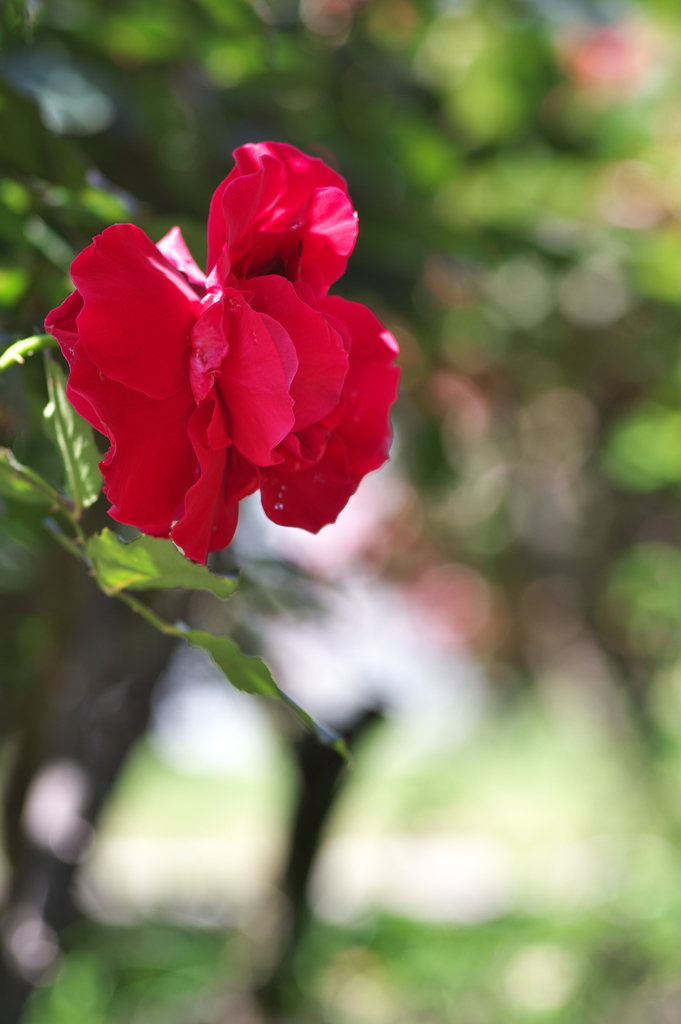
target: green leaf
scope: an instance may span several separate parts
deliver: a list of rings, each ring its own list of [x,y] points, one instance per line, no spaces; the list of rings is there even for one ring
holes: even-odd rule
[[[273,678],[267,665],[261,658],[244,654],[232,639],[225,637],[219,637],[202,630],[191,629],[183,632],[190,644],[202,648],[208,652],[216,664],[225,674],[232,685],[245,692],[280,700],[289,707],[305,727],[313,732],[325,744],[333,747],[341,757],[349,761],[349,755],[343,740],[333,731],[319,724],[290,698],[280,690]]]
[[[45,419],[51,422],[64,463],[66,473],[67,489],[73,501],[76,519],[80,516],[81,511],[94,503],[100,494],[102,486],[102,476],[98,466],[100,455],[96,446],[92,429],[79,415],[68,400],[65,393],[66,378],[58,364],[46,352],[45,363],[49,401],[44,413]]]
[[[64,500],[56,490],[34,471],[18,462],[11,451],[5,448],[0,448],[0,495],[27,504],[64,507]]]
[[[123,589],[112,590],[103,583],[101,575],[97,574],[98,585],[106,593],[116,596],[163,634],[185,640],[208,653],[233,686],[247,693],[279,700],[290,708],[304,726],[315,734],[321,742],[332,747],[345,760],[350,761],[349,753],[342,739],[338,734],[316,722],[292,700],[278,688],[265,661],[255,656],[245,655],[233,640],[227,637],[220,637],[203,630],[189,628],[182,624],[172,625],[160,618],[150,606]],[[123,546],[131,548],[141,540],[164,544],[170,543],[144,537]],[[102,538],[91,538],[86,547],[96,540]],[[190,564],[190,568],[204,568]],[[213,576],[213,580],[227,579]],[[92,555],[92,547],[87,553]]]
[[[220,637],[202,630],[190,629],[184,634],[190,643],[207,651],[221,670],[225,673],[233,686],[248,693],[274,698],[280,698],[282,694],[274,680],[268,667],[261,658],[244,654],[232,639],[225,637]]]
[[[211,573],[206,567],[192,562],[185,558],[170,540],[155,538],[144,535],[130,542],[123,542],[112,530],[104,529],[100,534],[90,537],[86,544],[86,552],[93,564],[99,585],[108,595],[114,595],[125,589],[135,590],[166,589],[178,587],[209,590],[221,599],[231,596],[238,587],[237,579]]]

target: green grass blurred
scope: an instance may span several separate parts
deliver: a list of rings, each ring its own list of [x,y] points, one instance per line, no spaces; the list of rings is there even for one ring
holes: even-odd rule
[[[329,830],[313,893],[322,911],[334,886],[349,894],[344,907],[356,907],[349,921],[313,920],[299,948],[286,994],[288,1021],[366,1024],[551,1022],[575,1024],[676,1019],[658,1015],[681,1005],[678,950],[681,939],[681,872],[672,822],[663,798],[665,783],[681,773],[681,746],[670,739],[655,780],[642,773],[634,740],[597,727],[576,705],[569,714],[541,692],[504,715],[492,710],[458,747],[427,750],[405,742],[404,725],[388,722],[377,727],[359,752]],[[290,767],[279,752],[257,776],[178,774],[146,744],[139,747],[103,821],[94,860],[120,841],[155,842],[157,881],[147,908],[131,900],[103,922],[83,921],[65,933],[66,954],[52,986],[33,995],[26,1024],[142,1024],[240,1020],[231,1001],[261,980],[277,934],[270,890],[282,852],[292,779]],[[234,868],[226,858],[213,876],[214,905],[224,909],[211,921],[206,909],[206,882],[187,864],[167,868],[174,841],[211,841],[218,857],[221,845],[258,841],[274,855],[250,867],[261,876],[254,886],[237,865],[237,877],[218,879]],[[367,856],[373,882],[358,895],[342,853],[353,845]],[[411,885],[412,917],[398,913],[400,884]],[[452,873],[461,867],[479,899],[471,904]],[[96,882],[124,899],[126,890],[104,871]],[[442,885],[443,920],[428,895]],[[489,849],[501,859],[502,873],[489,872]],[[224,891],[247,896],[230,907]],[[485,887],[494,889],[492,902],[484,903]],[[445,860],[431,855],[444,842]],[[419,890],[428,894],[421,910],[417,907]],[[261,1020],[252,1008],[243,1020]],[[376,871],[376,852],[387,856]]]

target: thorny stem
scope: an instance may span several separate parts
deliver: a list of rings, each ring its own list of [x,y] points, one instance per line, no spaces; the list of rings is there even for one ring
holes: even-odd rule
[[[23,364],[24,358],[44,349],[59,347],[57,341],[51,334],[39,334],[19,340],[8,347],[0,356],[0,374],[15,364]]]

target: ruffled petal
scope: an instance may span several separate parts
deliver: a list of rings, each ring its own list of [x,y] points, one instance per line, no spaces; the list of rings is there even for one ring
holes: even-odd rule
[[[209,551],[220,550],[231,542],[238,523],[238,501],[257,488],[257,476],[253,468],[240,457],[233,447],[214,448],[215,435],[219,433],[223,415],[219,395],[214,395],[195,410],[190,420],[188,431],[200,469],[198,478],[186,495],[184,514],[172,528],[171,537],[187,557],[199,562],[205,562]]]
[[[197,287],[202,294],[205,289],[206,276],[196,264],[185,242],[180,228],[175,226],[155,245],[171,265],[184,274],[188,281]]]
[[[215,399],[209,399],[194,410],[188,425],[188,433],[199,468],[198,477],[186,494],[183,514],[173,526],[170,534],[171,538],[187,557],[198,562],[205,563],[208,551],[223,547],[231,540],[236,524],[235,506],[231,507],[226,515],[227,506],[224,500],[223,490],[227,448],[214,449],[207,441],[212,418],[219,413]]]
[[[78,335],[77,317],[83,307],[83,301],[78,291],[73,291],[60,306],[50,312],[45,321],[45,330],[56,338],[59,343],[62,353],[71,368],[80,346]],[[74,392],[69,378],[67,382],[66,393],[75,410],[94,427],[102,433],[106,432],[97,414],[86,396]]]
[[[105,493],[112,504],[109,514],[118,521],[132,525],[153,536],[168,537],[173,522],[183,513],[185,494],[194,482],[196,474],[196,458],[187,433],[189,420],[195,405],[189,386],[165,400],[155,400],[102,375],[83,350],[78,347],[68,380],[67,393],[77,410],[86,415],[78,397],[85,394],[98,422],[89,419],[111,440],[111,447],[100,465],[105,479]]]
[[[287,449],[284,464],[259,470],[263,507],[268,517],[281,525],[301,527],[314,533],[335,520],[367,472],[376,469],[387,459],[391,438],[389,413],[397,391],[399,371],[393,364],[397,351],[396,341],[366,306],[335,297],[320,301],[319,308],[344,337],[349,348],[349,368],[343,391],[343,400],[324,422],[297,436],[298,446],[292,446],[290,437],[282,447]],[[314,465],[300,469],[300,462],[316,455],[319,451],[324,452]],[[328,440],[324,446],[323,427],[329,432]]]
[[[262,506],[268,518],[281,525],[297,527],[316,533],[324,526],[335,521],[338,515],[357,488],[359,481],[349,471],[348,454],[345,444],[337,435],[331,435],[324,456],[317,465],[295,472],[288,472],[278,467],[269,467],[259,471]]]
[[[211,205],[208,229],[208,272],[212,269],[224,248],[230,255],[221,269],[222,274],[232,271],[238,279],[275,271],[295,280],[307,281],[322,295],[343,272],[357,235],[356,215],[349,200],[345,180],[322,161],[302,153],[294,147],[283,143],[263,143],[241,147],[234,152],[236,167],[215,192]]]
[[[294,426],[293,401],[289,393],[290,368],[297,360],[294,347],[283,329],[275,330],[265,317],[251,309],[239,292],[231,290],[225,293],[225,335],[228,341],[228,349],[216,385],[224,400],[229,413],[229,430],[235,446],[244,457],[255,465],[266,466],[282,460],[274,450]]]
[[[258,489],[258,473],[254,466],[241,456],[234,446],[228,448],[227,459],[225,492],[229,503],[237,503]]]
[[[387,459],[391,441],[390,409],[397,395],[400,372],[393,364],[398,351],[397,343],[392,335],[365,305],[333,296],[323,299],[318,306],[332,323],[337,322],[340,330],[346,329],[351,339],[349,367],[344,390],[346,405],[344,413],[334,431],[346,444],[350,473],[359,480],[367,472],[377,469]]]
[[[250,304],[251,308],[276,320],[286,331],[294,346],[298,361],[298,368],[291,384],[290,393],[295,402],[294,411],[295,417],[294,430],[298,431],[320,420],[338,405],[348,370],[348,356],[341,337],[326,321],[323,315],[300,298],[292,284],[284,278],[275,274],[251,279],[244,283],[244,289],[252,293]]]
[[[216,190],[210,204],[207,233],[208,243],[207,274],[210,273],[225,248],[229,251],[240,240],[252,233],[261,223],[265,222],[276,205],[285,185],[281,161],[265,152],[258,154],[256,146],[242,146],[233,153],[237,165]],[[222,268],[224,273],[230,269],[227,264]]]
[[[190,342],[191,352],[189,364],[189,375],[191,387],[197,403],[202,402],[213,388],[216,379],[221,373],[221,367],[228,350],[228,343],[225,331],[225,309],[224,300],[220,298],[205,309],[198,318],[190,334]]]
[[[77,318],[78,333],[84,349],[100,371],[107,377],[154,399],[168,398],[186,386],[188,374],[189,334],[199,309],[198,297],[183,275],[171,265],[141,229],[133,225],[120,224],[108,228],[72,262],[71,274],[83,301],[83,307]]]
[[[83,299],[78,291],[73,291],[60,305],[49,313],[45,320],[45,330],[56,338],[67,361],[71,364],[73,360],[74,350],[79,340],[77,318],[83,307]]]
[[[257,226],[269,229],[280,227],[289,223],[290,217],[298,211],[307,201],[311,193],[316,189],[331,188],[340,190],[347,195],[348,191],[344,178],[321,159],[309,156],[290,144],[278,142],[265,142],[241,147],[233,153],[238,165],[231,173],[235,175],[241,156],[247,157],[251,168],[268,156],[274,159],[280,164],[283,173],[282,192],[277,203],[271,207],[266,218]]]
[[[345,271],[349,256],[354,248],[358,232],[358,218],[348,197],[336,188],[325,188],[314,191],[309,204],[307,229],[304,234],[297,279],[310,285],[317,295],[324,295],[332,284],[340,278]]]

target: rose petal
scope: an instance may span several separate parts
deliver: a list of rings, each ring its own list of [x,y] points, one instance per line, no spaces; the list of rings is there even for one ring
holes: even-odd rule
[[[77,317],[83,306],[83,299],[78,291],[73,291],[60,305],[49,313],[45,320],[45,328],[47,332],[52,334],[57,340],[65,357],[70,365],[73,359],[74,350],[79,340],[78,333]]]
[[[45,321],[45,329],[58,340],[63,355],[71,367],[80,344],[76,319],[82,308],[83,300],[79,293],[75,290],[64,301],[60,306],[50,312]],[[74,393],[71,387],[69,378],[67,382],[66,394],[78,413],[94,427],[105,434],[105,430],[102,424],[89,401],[85,396]]]
[[[120,224],[108,228],[72,262],[71,274],[84,303],[77,320],[79,336],[85,350],[97,367],[105,376],[152,398],[166,398],[186,387],[188,371],[189,335],[199,309],[199,299],[182,274],[173,267],[141,229],[133,225]]]
[[[303,234],[303,248],[299,266],[298,279],[311,285],[317,295],[325,295],[330,286],[342,276],[346,269],[348,258],[354,248],[358,232],[357,215],[348,197],[336,188],[324,188],[314,192],[310,200],[307,231]]]
[[[387,459],[392,436],[390,421],[390,409],[396,397],[400,371],[393,363],[399,349],[394,338],[366,306],[334,296],[320,300],[320,308],[329,318],[331,323],[338,322],[339,330],[347,329],[352,341],[349,357],[349,369],[344,388],[345,411],[335,431],[347,445],[350,473],[359,480],[366,473],[379,467]]]
[[[211,205],[208,231],[209,247],[208,272],[212,269],[225,246],[229,252],[231,269],[239,279],[261,273],[271,273],[278,259],[282,264],[281,273],[293,279],[309,280],[321,295],[343,272],[357,234],[356,218],[349,200],[345,180],[322,161],[302,153],[294,147],[283,143],[263,143],[240,147],[234,154],[237,165],[215,192]]]
[[[253,468],[231,447],[216,451],[213,442],[223,416],[219,395],[215,394],[193,412],[188,430],[200,468],[200,475],[186,495],[184,514],[171,530],[171,537],[186,556],[196,561],[205,562],[208,551],[221,550],[231,542],[237,525],[239,500],[257,488],[257,476]]]
[[[319,302],[320,309],[346,338],[349,349],[349,368],[343,391],[343,401],[328,419],[327,427],[332,430],[325,452],[317,464],[307,469],[294,471],[295,459],[288,458],[283,466],[269,467],[259,471],[263,507],[269,518],[282,525],[301,527],[313,532],[334,521],[366,473],[379,467],[387,458],[391,437],[389,413],[396,394],[400,371],[392,365],[398,348],[394,339],[366,306],[332,296]],[[339,409],[342,413],[334,429],[330,428]]]
[[[199,467],[199,476],[187,492],[183,514],[171,530],[170,537],[188,558],[205,564],[207,555],[213,541],[221,547],[229,543],[236,527],[236,505],[227,507],[223,491],[227,448],[217,450],[209,445],[207,436],[213,417],[218,413],[216,399],[209,399],[195,409],[188,424],[188,432]]]
[[[225,493],[229,502],[238,502],[254,492],[258,486],[258,479],[257,470],[245,459],[239,453],[233,445],[228,450],[227,457]]]
[[[294,423],[293,400],[290,395],[285,365],[296,359],[293,345],[283,331],[278,332],[275,340],[265,318],[250,308],[238,291],[228,290],[225,294],[225,332],[229,346],[216,385],[225,400],[230,420],[230,434],[237,449],[253,464],[263,467],[282,460],[273,450],[292,429]],[[288,348],[285,359],[280,353],[280,348]]]
[[[228,352],[228,343],[224,328],[225,312],[224,300],[220,298],[202,312],[191,331],[190,340],[191,352],[189,366],[189,374],[192,390],[197,403],[205,399],[214,386],[216,378],[220,376],[222,364]]]
[[[292,284],[283,277],[270,275],[251,279],[244,284],[244,289],[253,293],[249,303],[252,309],[276,319],[286,331],[294,346],[298,359],[298,370],[291,384],[290,393],[295,402],[294,410],[296,431],[320,420],[338,405],[348,368],[348,357],[342,340],[336,331],[328,325],[322,314],[312,308],[298,296]]]
[[[112,504],[110,515],[118,521],[130,524],[153,536],[168,536],[172,523],[182,514],[185,495],[196,476],[196,458],[187,434],[188,423],[195,406],[189,386],[165,400],[155,400],[103,376],[82,349],[77,348],[66,391],[78,410],[109,438],[112,446],[100,465],[105,479],[105,492]],[[89,418],[77,399],[84,394],[95,413],[96,422]]]
[[[316,533],[324,526],[333,522],[357,488],[359,481],[350,474],[348,466],[348,455],[344,442],[334,434],[330,439],[324,456],[320,463],[310,468],[296,472],[288,472],[278,467],[268,467],[259,471],[262,506],[268,518],[281,525],[298,527]]]
[[[184,274],[190,283],[205,291],[206,275],[202,272],[195,262],[185,242],[180,228],[175,226],[155,245],[172,266]]]
[[[227,178],[217,188],[212,198],[208,218],[208,247],[207,274],[211,271],[226,245],[229,251],[239,239],[253,231],[275,205],[284,187],[283,169],[280,160],[265,153],[257,157],[252,146],[242,146],[234,152],[236,166]]]
[[[319,463],[324,456],[332,431],[323,423],[315,423],[296,433],[289,434],[276,450],[283,456],[283,463],[279,468],[293,471],[297,471]]]
[[[322,160],[304,153],[291,144],[278,142],[265,142],[241,147],[234,153],[235,159],[242,149],[250,151],[248,155],[252,166],[255,161],[267,156],[277,159],[283,170],[283,187],[286,193],[281,196],[278,204],[271,209],[268,219],[262,226],[269,228],[277,227],[288,222],[291,215],[299,210],[307,200],[313,190],[324,188],[337,189],[348,195],[347,184],[342,176]]]

